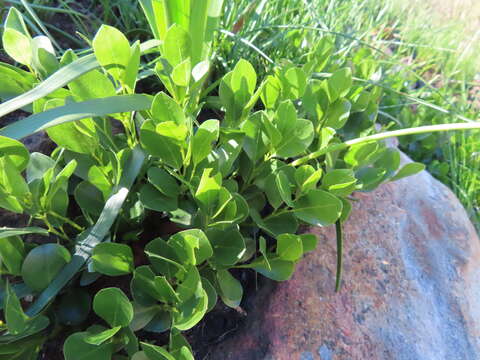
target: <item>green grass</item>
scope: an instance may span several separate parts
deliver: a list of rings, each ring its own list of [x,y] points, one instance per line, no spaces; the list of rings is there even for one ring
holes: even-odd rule
[[[225,12],[217,45],[216,62],[219,75],[230,69],[239,58],[246,58],[253,63],[259,73],[267,72],[283,61],[302,62],[306,53],[325,35],[334,39],[338,50],[337,57],[360,56],[382,68],[380,83],[384,91],[384,99],[381,105],[379,118],[386,126],[397,128],[463,121],[478,121],[480,117],[480,103],[474,104],[480,84],[477,73],[480,68],[480,29],[479,22],[480,6],[473,1],[465,0],[465,8],[460,8],[435,0],[410,0],[402,2],[393,0],[275,0],[237,0],[225,2]],[[451,135],[422,135],[403,140],[401,146],[415,160],[424,162],[435,176],[451,187],[463,203],[480,230],[480,199],[479,159],[477,155],[480,136],[474,132]],[[53,21],[60,17],[71,21],[76,29],[89,40],[101,22],[105,22],[118,27],[131,38],[146,39],[149,29],[135,0],[103,0],[99,2],[77,2],[70,0],[59,0],[59,6],[53,7],[49,1],[36,0],[29,3],[52,35],[65,38],[61,45],[86,46],[86,42],[69,29],[63,29]],[[32,17],[31,27],[42,27]],[[11,2],[20,8],[23,1],[15,0]],[[100,4],[106,11],[97,11]]]

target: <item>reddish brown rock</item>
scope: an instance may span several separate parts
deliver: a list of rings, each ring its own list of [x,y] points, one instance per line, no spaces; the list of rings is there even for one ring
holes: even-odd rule
[[[311,230],[319,236],[319,248],[297,265],[297,271],[291,280],[277,285],[270,284],[260,290],[252,304],[245,304],[249,312],[245,326],[210,352],[209,360],[376,360],[385,359],[408,360],[469,360],[480,359],[480,242],[462,206],[449,189],[424,172],[419,175],[382,186],[373,193],[358,194],[353,213],[345,227],[344,264],[343,284],[340,293],[334,293],[335,271],[335,234],[332,228]]]

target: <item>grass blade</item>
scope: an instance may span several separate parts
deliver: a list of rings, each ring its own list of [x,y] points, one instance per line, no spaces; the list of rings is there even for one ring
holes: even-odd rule
[[[37,234],[46,236],[50,235],[46,229],[38,227],[31,227],[17,228],[1,227],[0,230],[0,239],[12,236],[16,236],[30,234]]]
[[[45,35],[49,38],[52,43],[58,50],[62,50],[62,48],[55,40],[51,35],[46,28],[43,23],[36,14],[35,12],[30,5],[26,0],[20,0],[22,4],[33,19],[41,29]]]
[[[165,11],[164,3],[159,1],[151,0],[140,0],[140,4],[149,24],[153,34],[155,38],[159,40],[163,40],[168,27],[169,26]]]
[[[291,165],[295,167],[306,163],[309,161],[331,152],[340,151],[357,144],[378,141],[394,137],[437,132],[465,130],[480,130],[480,122],[473,122],[471,123],[456,123],[448,124],[430,125],[384,132],[357,138],[340,143],[334,144],[313,152],[292,162]]]
[[[1,104],[0,105],[0,117],[23,107],[35,101],[44,97],[54,91],[65,86],[80,76],[100,66],[97,61],[94,55],[90,54],[79,59],[60,69],[33,89],[27,92]],[[160,42],[155,40],[150,40],[140,45],[141,53],[144,53],[153,48],[159,46]]]
[[[31,90],[10,100],[5,102],[0,105],[0,117],[23,107],[45,96],[58,89],[63,87],[72,81],[85,73],[90,71],[100,66],[93,54],[81,58],[60,69],[40,84]]]
[[[146,110],[150,108],[151,104],[151,97],[146,95],[135,94],[133,95],[122,95],[104,98],[95,99],[76,103],[72,103],[43,112],[35,114],[11,124],[0,130],[0,135],[19,140],[34,133],[62,123],[93,117],[103,116],[116,113]]]

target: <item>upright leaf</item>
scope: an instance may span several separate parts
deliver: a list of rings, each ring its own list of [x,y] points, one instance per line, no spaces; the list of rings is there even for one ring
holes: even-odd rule
[[[212,150],[214,142],[218,140],[219,132],[219,120],[207,120],[198,127],[197,131],[193,137],[192,142],[192,155],[193,161],[195,165],[207,157]]]
[[[9,56],[10,56],[16,61],[24,65],[30,65],[32,62],[32,52],[31,37],[27,29],[21,14],[15,7],[11,7],[8,13],[4,26],[4,30],[2,39],[3,47]]]
[[[172,67],[174,67],[178,65],[185,60],[191,57],[191,40],[189,34],[180,26],[174,23],[168,30],[165,37],[163,47],[163,56],[165,57]]]
[[[13,275],[21,275],[21,268],[25,254],[24,244],[22,240],[19,236],[2,237],[2,235],[0,232],[0,258],[1,264],[5,265],[9,273]]]
[[[20,142],[16,140],[12,139],[8,137],[0,136],[0,156],[8,156],[19,171],[23,171],[26,167],[29,161],[29,156],[30,158],[29,152],[25,146]]]
[[[25,329],[27,325],[28,318],[23,311],[19,300],[8,281],[6,283],[6,294],[4,308],[5,314],[5,318],[9,332],[14,335],[22,333]]]
[[[124,76],[130,60],[131,54],[130,45],[127,38],[123,34],[122,32],[115,28],[107,25],[102,25],[93,40],[92,45],[95,55],[99,63],[118,81],[124,82]]]
[[[219,285],[220,291],[220,295],[223,301],[227,306],[235,308],[239,306],[242,299],[243,293],[243,289],[239,281],[232,276],[228,270],[218,270],[217,273],[217,280]]]

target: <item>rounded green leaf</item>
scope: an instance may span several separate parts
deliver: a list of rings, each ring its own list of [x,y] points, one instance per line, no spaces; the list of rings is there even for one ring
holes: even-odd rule
[[[144,184],[140,190],[139,199],[145,208],[160,212],[168,212],[176,210],[178,207],[178,202],[177,197],[170,197],[163,194],[155,187],[150,184]]]
[[[162,298],[162,294],[158,290],[155,285],[155,273],[152,271],[150,266],[144,265],[136,268],[133,275],[130,285],[131,293],[135,302],[142,306],[151,306],[155,304]]]
[[[192,297],[187,301],[178,305],[177,309],[180,311],[174,315],[174,327],[181,331],[185,331],[190,329],[198,323],[204,316],[207,310],[208,306],[208,296],[205,290],[200,286],[199,287],[194,297]]]
[[[22,333],[25,329],[27,325],[28,318],[23,311],[22,307],[18,298],[16,294],[12,288],[8,280],[6,284],[5,294],[5,298],[4,307],[5,307],[4,314],[8,331],[14,335]]]
[[[217,304],[217,300],[218,296],[214,286],[211,283],[207,278],[203,277],[201,278],[202,284],[202,286],[207,294],[208,298],[208,301],[207,312],[211,311],[215,306]]]
[[[151,167],[147,173],[149,182],[157,188],[164,195],[168,197],[176,197],[180,192],[180,187],[174,177],[167,172],[163,169],[155,167]]]
[[[179,259],[173,247],[161,238],[156,238],[147,244],[145,248],[145,252],[148,256],[151,263],[155,271],[169,278],[175,277],[177,273],[185,271],[185,268],[180,264],[182,259]]]
[[[252,264],[254,269],[258,272],[264,276],[276,281],[285,281],[289,279],[292,275],[295,269],[295,263],[291,261],[282,260],[282,259],[277,258],[269,260],[269,267],[263,259]]]
[[[257,223],[262,229],[266,231],[273,236],[277,236],[283,233],[295,233],[298,228],[298,222],[295,216],[291,213],[285,213],[274,216],[270,216],[259,223]]]
[[[94,297],[93,306],[95,313],[103,319],[112,327],[120,326],[125,327],[129,325],[133,318],[133,306],[123,291],[117,288],[106,288],[99,291]]]
[[[11,7],[8,13],[4,26],[4,30],[2,40],[4,51],[16,61],[24,65],[30,65],[32,62],[32,50],[31,37],[27,29],[21,13],[15,8]]]
[[[302,242],[303,250],[304,253],[315,250],[318,240],[315,234],[303,234],[299,236]]]
[[[277,237],[277,247],[276,252],[279,257],[284,260],[291,261],[295,261],[299,259],[303,254],[303,244],[300,236],[292,234],[282,234]]]
[[[292,67],[285,72],[281,78],[283,87],[283,90],[285,94],[284,96],[293,99],[297,99],[303,96],[307,83],[307,78],[305,72],[300,68],[296,67]]]
[[[138,303],[134,302],[133,307],[134,305],[134,316],[130,325],[130,327],[133,331],[137,331],[143,328],[152,321],[152,320],[160,310],[160,308],[157,304],[148,306],[144,306]]]
[[[31,38],[20,32],[14,29],[7,28],[4,32],[3,37],[3,45],[5,52],[17,62],[26,65],[30,65],[32,62],[32,49]]]
[[[280,170],[275,176],[275,183],[281,198],[289,207],[293,207],[292,200],[292,193],[291,184],[289,179],[285,172]]]
[[[99,63],[118,81],[123,81],[124,74],[129,62],[131,53],[130,45],[128,39],[124,36],[122,32],[115,28],[107,25],[102,25],[93,40],[92,45],[95,55]]]
[[[232,265],[239,261],[239,260],[243,255],[246,249],[245,243],[242,234],[235,228],[231,228],[225,230],[214,228],[207,230],[206,234],[212,245],[214,255],[212,261],[212,262],[224,265]]]
[[[21,269],[25,254],[24,245],[22,239],[18,236],[13,236],[9,237],[0,238],[0,262],[6,267],[8,272],[13,275],[21,275]]]
[[[403,166],[394,177],[391,178],[391,181],[395,181],[400,179],[406,177],[416,174],[424,170],[425,169],[425,165],[421,163],[415,162],[411,163],[409,163]]]
[[[322,169],[316,170],[310,165],[303,165],[296,169],[295,174],[295,179],[298,186],[303,192],[316,188],[316,186],[322,175]]]
[[[357,181],[352,170],[350,169],[335,169],[326,173],[323,179],[322,183],[322,187],[326,190],[335,195],[340,196],[348,196],[354,191],[356,187],[355,185]]]
[[[326,120],[324,125],[335,129],[339,129],[343,127],[347,121],[350,115],[351,104],[348,100],[344,99],[339,99],[329,106],[326,115]]]
[[[228,306],[234,308],[239,306],[242,299],[243,294],[243,290],[242,286],[238,280],[232,276],[228,270],[218,270],[217,273],[217,279],[220,290],[220,295],[224,303]]]
[[[339,98],[347,95],[352,85],[352,72],[350,68],[341,68],[333,73],[331,77],[327,81],[327,91],[328,99],[331,104]]]
[[[168,244],[172,246],[179,258],[182,259],[184,264],[189,263],[193,265],[199,265],[213,255],[213,251],[208,238],[202,230],[198,229],[189,229],[177,233],[169,238]]]
[[[192,156],[194,164],[197,164],[208,156],[212,149],[212,143],[218,140],[219,132],[219,120],[205,120],[198,128],[192,140]]]
[[[75,188],[74,195],[76,201],[80,207],[83,212],[86,212],[94,216],[99,216],[102,210],[104,205],[103,194],[98,188],[94,186],[89,182],[83,181]]]
[[[141,343],[142,347],[143,350],[149,360],[175,360],[175,359],[167,350],[162,347],[153,345],[146,343]]]
[[[182,27],[177,24],[173,24],[168,30],[165,36],[163,50],[163,55],[168,61],[173,68],[183,61],[191,57],[191,39],[188,33]]]
[[[156,126],[152,120],[146,120],[141,127],[140,136],[142,146],[146,149],[148,153],[161,159],[167,164],[178,170],[183,165],[183,152],[185,145],[185,140],[188,134],[188,128],[184,125],[178,125],[172,121],[161,122]]]
[[[99,330],[93,332],[89,331],[89,335],[87,335],[83,340],[89,344],[96,345],[100,345],[106,341],[114,336],[121,328],[120,326],[116,326],[116,327],[109,329],[105,329],[101,326]]]
[[[340,217],[342,210],[342,202],[335,196],[321,190],[311,190],[294,202],[294,213],[297,218],[309,224],[319,226],[325,226],[333,224]]]
[[[29,152],[25,146],[20,142],[16,140],[6,137],[0,135],[0,156],[8,156],[12,162],[19,171],[23,171],[26,167],[29,161]]]
[[[268,110],[274,108],[278,101],[282,90],[282,85],[279,79],[271,74],[266,77],[265,84],[260,95],[263,103]]]
[[[91,334],[87,332],[80,332],[70,335],[65,341],[63,349],[65,360],[111,360],[114,348],[112,343],[106,343],[99,345],[93,345],[86,342],[87,337],[91,336]]]
[[[156,333],[162,333],[170,329],[172,325],[172,315],[171,313],[166,311],[160,310],[155,315],[148,323],[149,324],[145,325],[143,329],[146,331]]]
[[[73,326],[81,324],[88,317],[91,307],[91,297],[86,291],[77,289],[73,289],[61,297],[56,313],[60,322],[66,325]]]
[[[65,265],[70,262],[71,256],[66,248],[57,244],[44,244],[32,249],[27,255],[22,266],[22,276],[25,283],[33,290],[40,291],[46,288]]]
[[[134,266],[133,261],[133,252],[129,245],[122,244],[104,242],[106,243],[101,243],[95,246],[92,257],[93,270],[106,275],[113,276],[125,275],[133,271]]]
[[[161,123],[162,122],[171,121],[178,125],[185,124],[186,120],[185,113],[177,102],[172,98],[163,92],[160,92],[154,97],[151,108],[152,120],[155,124]]]
[[[191,75],[191,63],[190,59],[186,59],[179,64],[174,67],[171,76],[173,81],[177,86],[186,87],[188,86],[190,81]]]
[[[305,151],[309,147],[313,140],[314,136],[314,128],[312,122],[308,120],[302,119],[298,119],[295,125],[294,129],[288,137],[283,140],[280,144],[275,150],[276,155],[286,158],[295,156],[299,155]]]

